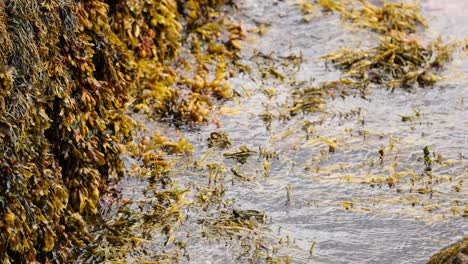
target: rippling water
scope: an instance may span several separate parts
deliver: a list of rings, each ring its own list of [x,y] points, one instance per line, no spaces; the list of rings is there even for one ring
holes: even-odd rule
[[[241,62],[255,68],[255,63],[250,58],[256,50],[276,56],[303,53],[304,62],[299,69],[279,67],[286,75],[286,82],[242,75],[231,79],[233,89],[244,95],[238,101],[224,102],[223,107],[231,107],[231,114],[219,116],[220,129],[213,124],[181,132],[195,146],[194,161],[207,153],[206,139],[212,131],[227,131],[233,140],[232,151],[243,145],[253,148],[264,147],[278,154],[280,158],[271,162],[271,174],[267,177],[261,177],[262,162],[254,157],[238,168],[241,172],[256,177],[254,181],[237,183],[227,187],[227,197],[237,198],[236,207],[264,211],[270,218],[268,225],[273,235],[288,237],[296,242],[285,248],[283,254],[289,254],[292,263],[424,263],[435,251],[467,235],[468,225],[462,211],[467,209],[467,185],[459,181],[468,179],[466,160],[468,121],[465,101],[468,89],[466,55],[461,53],[443,74],[447,78],[432,88],[398,89],[392,91],[382,88],[374,88],[366,99],[353,95],[328,100],[323,112],[297,115],[289,120],[274,119],[269,130],[259,114],[267,110],[274,114],[280,114],[291,94],[296,88],[337,79],[340,73],[326,68],[320,57],[341,47],[363,47],[375,44],[377,38],[365,31],[352,31],[335,15],[318,13],[310,22],[304,22],[299,8],[294,1],[269,1],[241,0],[237,17],[243,20],[245,29],[263,23],[267,25],[268,33],[246,41]],[[438,1],[433,0],[420,3],[431,27],[422,34],[428,39],[441,35],[446,41],[455,38],[462,39],[468,36],[468,15],[465,0]],[[238,250],[227,242],[219,244],[201,239],[187,240],[191,263],[239,263]],[[422,174],[424,163],[421,159],[425,145],[440,156],[441,164],[434,165],[432,185]],[[182,186],[194,186],[207,179],[191,171],[182,171],[174,179]],[[210,154],[206,161],[222,162],[228,168],[236,165],[234,161],[223,159],[221,151]],[[397,174],[402,179],[393,186],[377,181]],[[146,123],[149,128],[173,132],[173,129],[160,124]],[[285,188],[288,184],[292,189],[292,205],[287,205]],[[336,150],[329,154],[329,147],[320,139],[335,140]],[[197,221],[197,214],[188,212],[187,228]],[[313,128],[308,139],[302,127],[307,121]],[[261,91],[271,87],[277,92],[271,98]],[[416,112],[421,113],[410,122],[403,122],[401,116],[414,116]],[[139,185],[138,180],[124,180],[123,186]],[[383,162],[379,157],[378,149],[384,149],[385,154]],[[308,249],[315,240],[316,244],[311,257]],[[418,182],[411,187],[411,172]],[[417,189],[431,185],[432,191]],[[457,193],[454,188],[458,184],[462,187]]]

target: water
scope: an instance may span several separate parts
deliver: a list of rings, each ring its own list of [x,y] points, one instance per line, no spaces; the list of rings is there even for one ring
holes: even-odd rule
[[[219,111],[228,114],[214,116],[221,125],[210,124],[179,131],[162,123],[144,121],[150,131],[157,130],[165,134],[187,137],[196,149],[190,160],[198,160],[210,151],[204,163],[221,163],[227,168],[225,199],[235,198],[234,208],[264,211],[268,217],[266,234],[268,238],[288,237],[293,243],[282,245],[279,255],[289,255],[292,263],[423,263],[436,251],[468,234],[466,215],[468,191],[462,181],[467,181],[467,165],[463,157],[467,151],[467,127],[466,95],[468,86],[466,56],[460,52],[444,73],[447,78],[432,88],[398,89],[392,91],[377,87],[364,99],[358,94],[327,99],[322,112],[297,115],[288,120],[274,117],[269,130],[261,115],[267,110],[274,116],[281,116],[292,92],[297,88],[337,79],[340,73],[326,68],[320,57],[341,47],[363,47],[375,45],[377,37],[364,30],[351,32],[336,15],[318,13],[308,22],[303,21],[300,9],[293,1],[267,1],[243,0],[238,3],[239,11],[235,16],[244,21],[244,28],[250,28],[261,23],[267,24],[267,34],[245,41],[241,62],[255,68],[255,59],[250,58],[257,50],[276,58],[301,53],[304,61],[299,68],[279,66],[279,62],[266,60],[286,75],[286,81],[242,74],[231,79],[232,86],[241,96],[238,100],[221,103]],[[455,7],[468,4],[463,0],[440,1],[431,0],[420,3],[431,27],[422,34],[428,39],[442,35],[445,40],[468,37],[468,14]],[[220,242],[195,235],[187,239],[186,249],[190,257],[181,262],[200,263],[239,263],[247,261],[240,256],[243,252],[238,242],[229,240]],[[207,172],[183,168],[189,161],[182,159],[172,179],[182,188],[191,187],[189,200],[193,200],[197,189],[207,186]],[[257,151],[259,146],[276,153],[280,158],[271,160],[270,175],[263,177],[265,160],[254,155],[241,165],[222,156],[224,152],[236,151],[242,144]],[[226,131],[233,140],[233,145],[227,150],[208,150],[206,139],[214,131]],[[191,230],[197,230],[199,219],[210,216],[210,209],[206,212],[192,209],[184,212],[187,218],[177,234],[181,237]],[[127,177],[120,184],[124,191],[123,196],[134,198],[142,197],[140,187],[147,185],[144,180]],[[431,184],[429,176],[424,175],[423,149],[426,145],[440,157],[441,164],[433,164]],[[251,177],[251,181],[240,181],[228,170],[233,167]],[[286,186],[292,187],[292,205],[287,203]],[[336,145],[335,151],[331,152],[325,140],[333,140]],[[312,128],[308,137],[302,128],[308,122]],[[264,93],[265,89],[275,89],[275,94],[270,97]],[[403,122],[402,116],[412,116],[413,121]],[[317,242],[312,254],[308,253],[312,242]],[[378,150],[383,149],[385,154],[382,162]],[[395,180],[389,185],[390,176]],[[417,182],[412,186],[411,177]]]

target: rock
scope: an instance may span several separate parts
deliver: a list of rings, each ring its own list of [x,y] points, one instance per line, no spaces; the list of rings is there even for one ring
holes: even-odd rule
[[[464,237],[464,239],[443,249],[431,257],[427,263],[428,264],[468,264],[468,237]]]

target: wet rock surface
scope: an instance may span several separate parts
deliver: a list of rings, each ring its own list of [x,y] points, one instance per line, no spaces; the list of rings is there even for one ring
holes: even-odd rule
[[[468,263],[468,237],[465,237],[464,239],[443,249],[430,258],[427,264],[464,264]]]

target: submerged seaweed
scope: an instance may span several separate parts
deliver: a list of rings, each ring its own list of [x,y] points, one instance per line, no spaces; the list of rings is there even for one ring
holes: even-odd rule
[[[387,2],[385,1],[381,7],[374,5],[367,1],[359,1],[363,8],[354,8],[347,12],[342,13],[344,18],[357,26],[365,28],[369,28],[378,32],[385,33],[392,31],[397,31],[409,33],[415,33],[418,27],[426,27],[427,23],[421,14],[419,6],[410,4],[405,4],[404,2],[396,3]]]
[[[364,28],[368,28],[377,32],[385,34],[394,31],[398,31],[408,33],[415,33],[418,27],[427,27],[427,23],[421,14],[419,6],[415,4],[408,4],[404,2],[395,3],[384,1],[381,6],[376,5],[364,0],[350,0],[346,1],[326,0],[317,0],[316,4],[321,7],[323,11],[333,11],[341,14],[343,19],[353,25]],[[303,4],[302,12],[306,14],[311,10],[307,4]]]
[[[402,33],[394,32],[391,35],[381,38],[380,42],[378,47],[366,50],[356,51],[344,49],[336,53],[327,55],[323,58],[341,70],[354,82],[352,86],[372,84],[379,84],[392,87],[411,86],[417,84],[421,86],[427,86],[432,85],[441,78],[437,76],[438,71],[443,68],[444,64],[451,60],[451,55],[454,48],[453,44],[445,44],[439,39],[430,43],[425,46],[415,39],[408,37]]]

